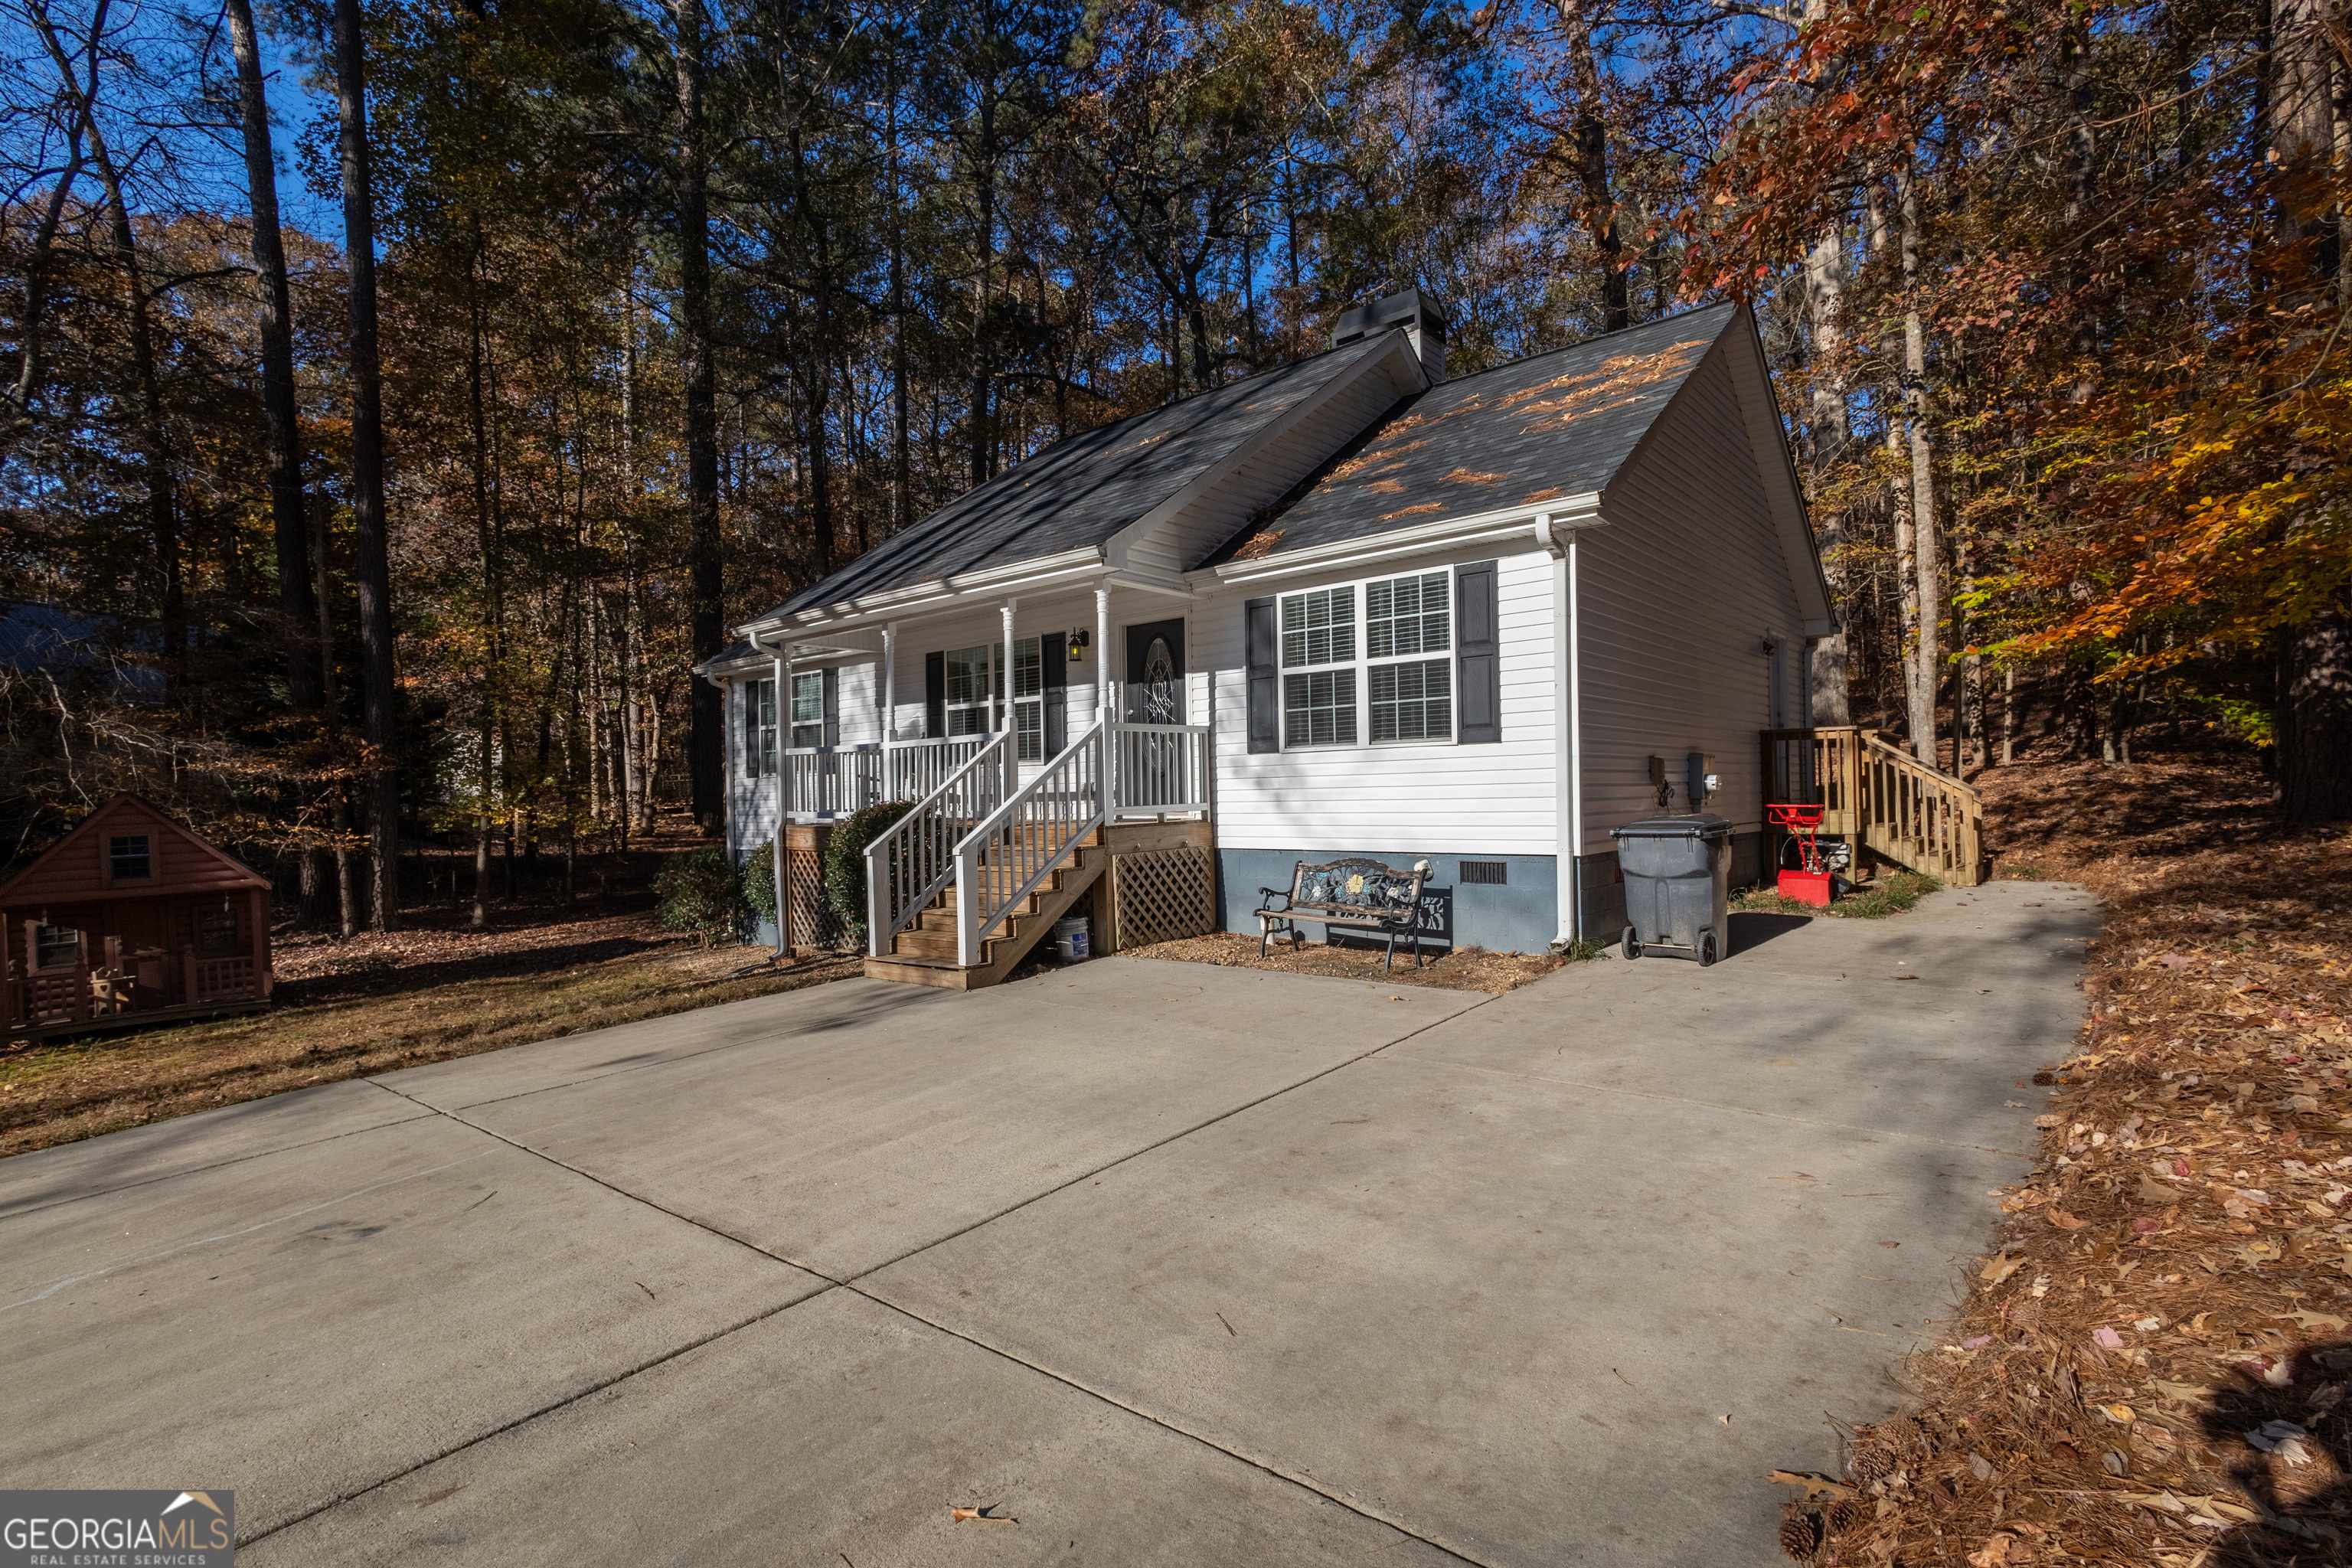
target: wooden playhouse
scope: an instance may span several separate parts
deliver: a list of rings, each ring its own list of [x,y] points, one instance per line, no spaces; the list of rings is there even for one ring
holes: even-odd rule
[[[268,881],[135,795],[121,794],[106,803],[0,889],[0,931],[5,931],[5,979],[0,985],[0,1032],[8,1037],[59,1033],[260,1008],[268,1005],[272,988]]]

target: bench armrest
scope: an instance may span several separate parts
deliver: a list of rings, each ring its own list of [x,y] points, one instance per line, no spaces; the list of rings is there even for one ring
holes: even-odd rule
[[[1262,886],[1258,889],[1262,896],[1259,912],[1267,912],[1273,909],[1273,900],[1281,899],[1287,907],[1290,898],[1287,889],[1270,888]]]

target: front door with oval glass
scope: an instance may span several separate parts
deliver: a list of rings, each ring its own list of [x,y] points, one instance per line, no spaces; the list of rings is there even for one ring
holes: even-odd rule
[[[1184,646],[1184,620],[1178,618],[1128,626],[1126,630],[1126,678],[1122,716],[1129,723],[1180,724],[1186,722]]]

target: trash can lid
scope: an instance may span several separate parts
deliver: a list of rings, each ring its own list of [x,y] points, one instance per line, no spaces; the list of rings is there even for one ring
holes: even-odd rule
[[[1711,814],[1683,814],[1661,816],[1640,820],[1612,829],[1612,839],[1636,838],[1694,837],[1710,840],[1729,837],[1733,829],[1731,820]]]

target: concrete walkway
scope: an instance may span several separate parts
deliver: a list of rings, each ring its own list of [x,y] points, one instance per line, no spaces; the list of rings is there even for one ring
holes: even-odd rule
[[[1893,1365],[1945,1304],[2032,1140],[2031,1070],[2063,1055],[2079,1022],[2078,962],[2096,917],[2088,895],[2062,885],[2007,884],[1942,895],[1885,922],[1742,921],[1742,952],[1710,971],[1665,958],[1577,965],[1505,998],[1118,959],[966,996],[851,982],[217,1110],[0,1163],[0,1334],[10,1348],[0,1471],[14,1485],[233,1488],[245,1562],[271,1563],[1766,1563],[1778,1498],[1762,1471],[1832,1461],[1824,1412],[1862,1418],[1894,1406]],[[950,1523],[949,1507],[986,1503],[1020,1523]]]

